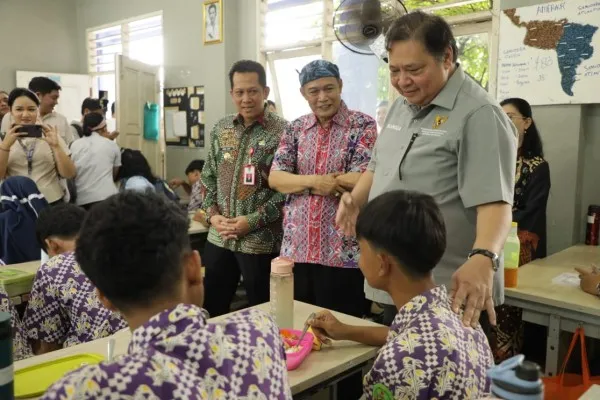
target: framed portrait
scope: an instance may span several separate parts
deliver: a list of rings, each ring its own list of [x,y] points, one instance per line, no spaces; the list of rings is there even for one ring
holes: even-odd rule
[[[223,15],[222,0],[206,0],[203,4],[203,38],[204,44],[214,44],[223,42]]]

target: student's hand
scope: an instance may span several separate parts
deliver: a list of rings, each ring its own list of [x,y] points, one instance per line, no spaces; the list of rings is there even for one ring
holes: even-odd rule
[[[204,227],[208,227],[208,225],[206,221],[206,212],[205,214],[204,210],[197,210],[193,217],[194,222],[195,221],[201,223]]]
[[[173,179],[169,182],[169,186],[173,189],[175,189],[183,185],[184,183],[184,181],[182,179],[176,178],[174,179]]]
[[[451,298],[453,301],[452,308],[454,312],[458,314],[464,305],[463,324],[475,328],[479,325],[479,318],[482,311],[487,310],[489,321],[492,326],[496,326],[496,317],[492,293],[494,272],[489,258],[481,255],[475,255],[469,259],[453,274],[452,279]]]
[[[336,179],[342,173],[331,173],[333,174],[321,175],[323,176],[317,175],[313,177],[314,181],[312,185],[311,194],[322,196],[334,196],[338,197],[346,191]]]
[[[4,138],[4,139],[0,145],[4,150],[10,150],[10,149],[15,142],[21,137],[25,136],[26,134],[25,132],[19,133],[16,131],[23,126],[21,125],[14,125],[6,134]]]
[[[42,125],[43,136],[42,140],[46,141],[51,148],[56,148],[59,146],[59,142],[57,130],[55,127],[47,125]]]
[[[245,216],[240,216],[232,219],[228,219],[226,223],[228,228],[227,232],[225,233],[225,237],[223,237],[223,234],[221,235],[225,240],[232,239],[236,240],[245,236],[250,232],[250,228],[248,218]]]
[[[332,343],[330,339],[337,340],[345,340],[348,326],[339,321],[330,311],[324,310],[319,312],[318,312],[314,318],[308,321],[308,323],[319,340],[326,344]]]
[[[107,136],[107,138],[111,140],[115,140],[119,135],[120,133],[118,131],[114,131],[110,133]]]
[[[340,203],[338,207],[336,218],[336,225],[343,231],[345,235],[350,236],[356,236],[355,229],[356,223],[359,212],[359,208],[355,203],[350,192],[345,192],[341,197]]]
[[[600,283],[600,272],[594,264],[591,271],[581,268],[574,268],[580,274],[579,276],[581,280],[580,285],[581,289],[587,293],[597,296],[599,295],[597,288]]]

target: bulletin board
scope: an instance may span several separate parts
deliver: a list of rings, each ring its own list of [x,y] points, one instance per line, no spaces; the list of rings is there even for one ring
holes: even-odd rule
[[[167,88],[164,89],[164,119],[166,144],[169,146],[181,146],[195,148],[205,148],[205,128],[204,113],[205,101],[204,86],[189,86],[191,87]]]

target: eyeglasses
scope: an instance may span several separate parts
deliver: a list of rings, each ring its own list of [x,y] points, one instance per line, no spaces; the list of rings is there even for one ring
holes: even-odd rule
[[[529,118],[513,114],[507,114],[507,115],[514,123],[517,120],[525,120]]]

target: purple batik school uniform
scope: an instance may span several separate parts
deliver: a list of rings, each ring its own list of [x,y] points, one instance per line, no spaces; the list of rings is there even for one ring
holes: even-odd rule
[[[202,193],[202,184],[200,180],[199,180],[193,184],[191,188],[190,200],[188,206],[188,211],[191,212],[196,211],[202,207],[203,200]]]
[[[21,321],[16,310],[4,288],[0,285],[0,312],[11,313],[11,324],[13,340],[13,359],[16,361],[33,356],[32,350],[27,341],[24,334]],[[0,259],[0,266],[4,265]]]
[[[27,337],[33,340],[39,340],[49,343],[60,343],[67,347],[109,336],[126,327],[126,323],[119,314],[109,310],[102,305],[97,296],[95,287],[82,271],[75,259],[74,253],[66,253],[52,258],[38,270],[25,314],[24,321]]]
[[[459,315],[452,312],[445,287],[439,286],[414,298],[400,309],[391,326],[386,343],[380,351],[373,367],[364,378],[364,391],[366,399],[458,400],[479,399],[489,393],[489,381],[486,375],[488,369],[494,365],[493,358],[487,339],[482,330],[464,326]]]
[[[106,399],[126,398],[139,399],[288,399],[292,398],[288,380],[283,345],[277,328],[272,319],[262,312],[250,309],[237,313],[221,323],[210,323],[206,321],[199,307],[181,304],[173,309],[166,310],[154,316],[144,325],[134,330],[128,353],[110,363],[84,367],[70,374],[54,385],[42,399],[81,399],[85,398]]]

